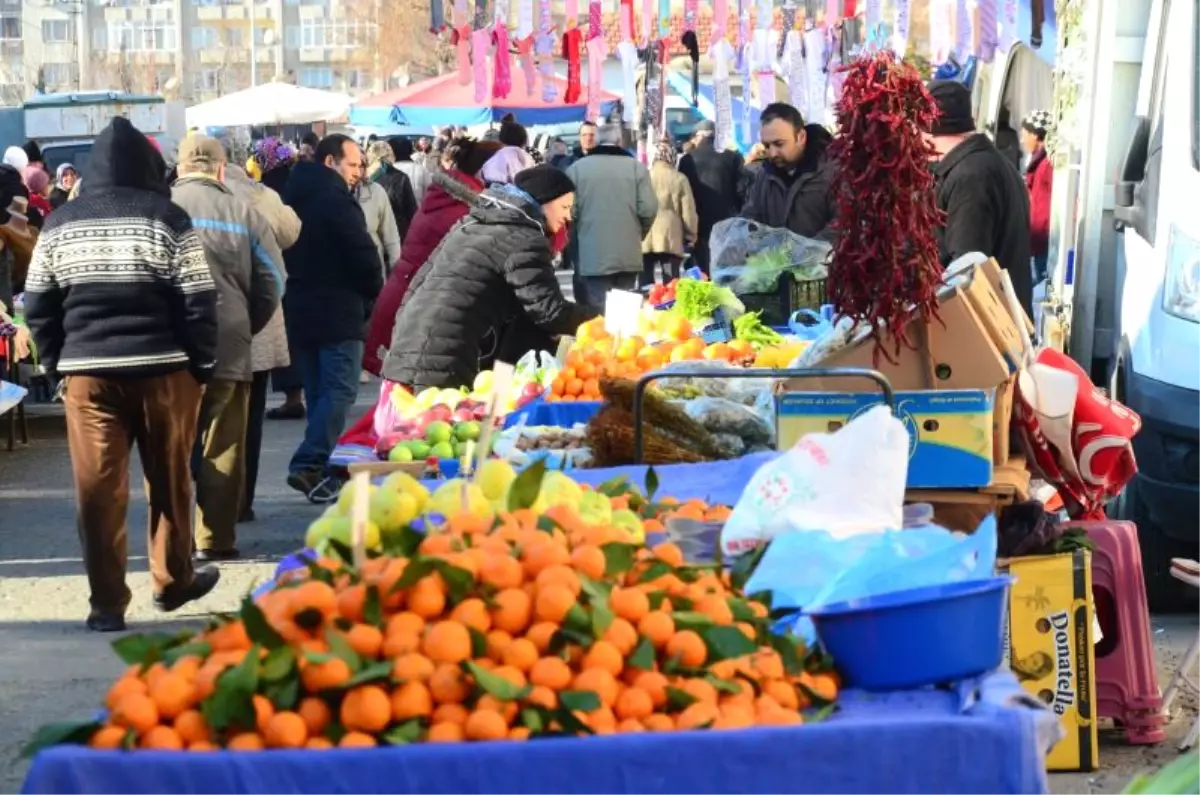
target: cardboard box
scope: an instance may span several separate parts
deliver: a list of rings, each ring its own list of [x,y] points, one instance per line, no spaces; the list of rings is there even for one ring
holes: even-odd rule
[[[996,390],[996,394],[993,415],[993,461],[997,466],[1005,464],[1011,456],[1011,425],[1017,375],[1014,375]]]
[[[1046,704],[1059,716],[1067,736],[1051,749],[1046,761],[1048,771],[1092,771],[1098,767],[1098,742],[1095,683],[1094,632],[1095,609],[1092,597],[1091,554],[1087,549],[1058,555],[1015,558],[1008,561],[1008,571],[1016,578],[1009,595],[1009,633],[1006,645],[1005,661],[1026,691]]]
[[[896,412],[910,434],[909,463],[907,485],[911,488],[951,488],[985,486],[991,482],[993,473],[992,420],[994,394],[992,390],[936,390],[896,393]],[[828,392],[784,392],[777,400],[777,436],[779,449],[788,449],[806,434],[835,431],[858,415],[883,402],[880,393]]]
[[[1023,336],[1010,310],[1007,299],[1003,292],[1000,267],[993,258],[976,267],[956,275],[948,280],[963,290],[985,327],[992,341],[1005,359],[1012,373],[1019,371],[1024,351]]]

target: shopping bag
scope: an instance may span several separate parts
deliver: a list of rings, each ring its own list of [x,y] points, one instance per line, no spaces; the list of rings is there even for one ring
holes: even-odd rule
[[[17,406],[24,399],[28,392],[28,390],[16,384],[6,381],[0,380],[0,414],[4,414]]]
[[[738,501],[722,533],[722,550],[727,559],[742,554],[784,533],[819,531],[838,539],[862,533],[901,528],[903,521],[903,501],[907,474],[909,437],[903,425],[886,406],[875,406],[833,433],[805,435],[794,447],[756,470]]]

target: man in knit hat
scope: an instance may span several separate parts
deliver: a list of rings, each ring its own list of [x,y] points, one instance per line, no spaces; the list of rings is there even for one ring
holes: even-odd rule
[[[574,184],[562,171],[545,164],[517,173],[513,185],[496,185],[485,191],[463,221],[454,227],[415,277],[398,311],[392,341],[381,371],[386,380],[412,388],[469,386],[480,370],[483,340],[492,332],[499,333],[515,320],[526,320],[548,335],[571,334],[595,313],[564,299],[553,268],[550,238],[570,222],[575,201]]]
[[[935,151],[933,168],[937,179],[937,204],[948,216],[941,233],[941,253],[943,264],[949,264],[964,254],[979,252],[996,259],[1010,274],[1017,297],[1025,311],[1032,316],[1032,274],[1030,250],[1030,209],[1028,193],[1022,177],[985,134],[976,132],[969,89],[955,81],[934,81],[929,89],[940,114],[928,137]]]
[[[1045,142],[1051,123],[1051,114],[1044,110],[1034,110],[1022,122],[1020,135],[1021,147],[1028,157],[1024,172],[1025,182],[1029,192],[1031,217],[1031,251],[1036,281],[1040,283],[1046,279],[1048,272],[1048,255],[1053,175],[1053,168],[1048,158]]]

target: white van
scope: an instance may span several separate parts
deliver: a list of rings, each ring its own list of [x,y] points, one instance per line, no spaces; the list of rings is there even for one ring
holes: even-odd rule
[[[1115,350],[1112,360],[1112,393],[1142,417],[1143,429],[1133,441],[1140,472],[1109,512],[1137,523],[1151,608],[1177,607],[1184,588],[1168,575],[1172,556],[1196,557],[1198,534],[1200,405],[1200,187],[1200,0],[1153,0],[1138,91],[1135,128],[1117,181],[1114,214],[1122,238],[1118,257]]]

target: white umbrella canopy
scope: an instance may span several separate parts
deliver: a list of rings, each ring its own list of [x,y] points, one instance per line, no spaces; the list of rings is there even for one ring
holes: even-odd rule
[[[287,83],[271,82],[233,93],[186,109],[186,123],[189,128],[202,127],[257,126],[291,124],[306,124],[334,119],[344,115],[353,100],[350,95],[302,87]]]

